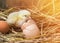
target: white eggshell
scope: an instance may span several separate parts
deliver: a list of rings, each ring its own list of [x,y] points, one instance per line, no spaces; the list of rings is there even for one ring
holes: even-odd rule
[[[21,26],[22,31],[23,29],[23,34],[24,34],[26,38],[34,38],[38,36],[40,36],[40,31],[35,22],[31,19],[29,20]]]
[[[40,31],[39,30],[36,26],[36,25],[33,24],[29,26],[24,29],[23,32],[26,38],[33,38],[40,35]]]

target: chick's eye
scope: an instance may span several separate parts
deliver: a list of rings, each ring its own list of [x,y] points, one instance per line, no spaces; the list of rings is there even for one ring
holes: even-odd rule
[[[26,17],[27,17],[27,15],[23,15]]]

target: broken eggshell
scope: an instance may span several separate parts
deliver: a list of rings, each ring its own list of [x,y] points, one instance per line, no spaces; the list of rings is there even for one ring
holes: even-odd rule
[[[30,19],[22,25],[21,28],[23,31],[23,33],[27,39],[31,39],[35,38],[40,37],[40,31],[38,27],[35,22],[31,19]]]

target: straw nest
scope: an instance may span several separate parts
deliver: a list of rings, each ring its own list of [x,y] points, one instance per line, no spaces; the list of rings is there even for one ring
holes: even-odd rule
[[[0,42],[3,43],[59,43],[60,41],[60,21],[58,16],[60,15],[55,16],[51,16],[46,14],[44,14],[39,11],[35,12],[34,10],[28,9],[27,10],[31,11],[32,14],[31,15],[32,19],[36,22],[40,30],[40,37],[35,39],[25,39],[23,36],[22,32],[16,32],[13,30],[11,30],[12,32],[8,34],[4,35],[5,34],[0,34],[0,39],[1,41]],[[19,9],[13,8],[10,9],[0,13],[0,17],[1,19],[6,20],[7,17],[9,13],[14,11],[21,10],[18,8]],[[13,27],[12,26],[12,28],[13,28]]]

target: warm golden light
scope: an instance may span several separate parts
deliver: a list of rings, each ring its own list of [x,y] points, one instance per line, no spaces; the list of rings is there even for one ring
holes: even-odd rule
[[[40,31],[40,38],[38,38],[42,40],[38,40],[42,43],[60,43],[60,0],[7,0],[6,4],[7,2],[7,7],[10,8],[14,9],[14,8],[21,10],[21,9],[25,9],[30,11],[31,13],[31,15],[30,15],[32,19],[36,22],[38,27],[39,27]],[[4,11],[7,12],[11,10],[6,10],[8,11]],[[14,11],[15,11],[16,10],[14,10]],[[18,11],[18,10],[17,9],[17,11]],[[22,12],[22,14],[23,14],[23,13]],[[24,12],[24,14],[25,14],[25,13]],[[14,20],[14,19],[13,18],[13,20]]]

